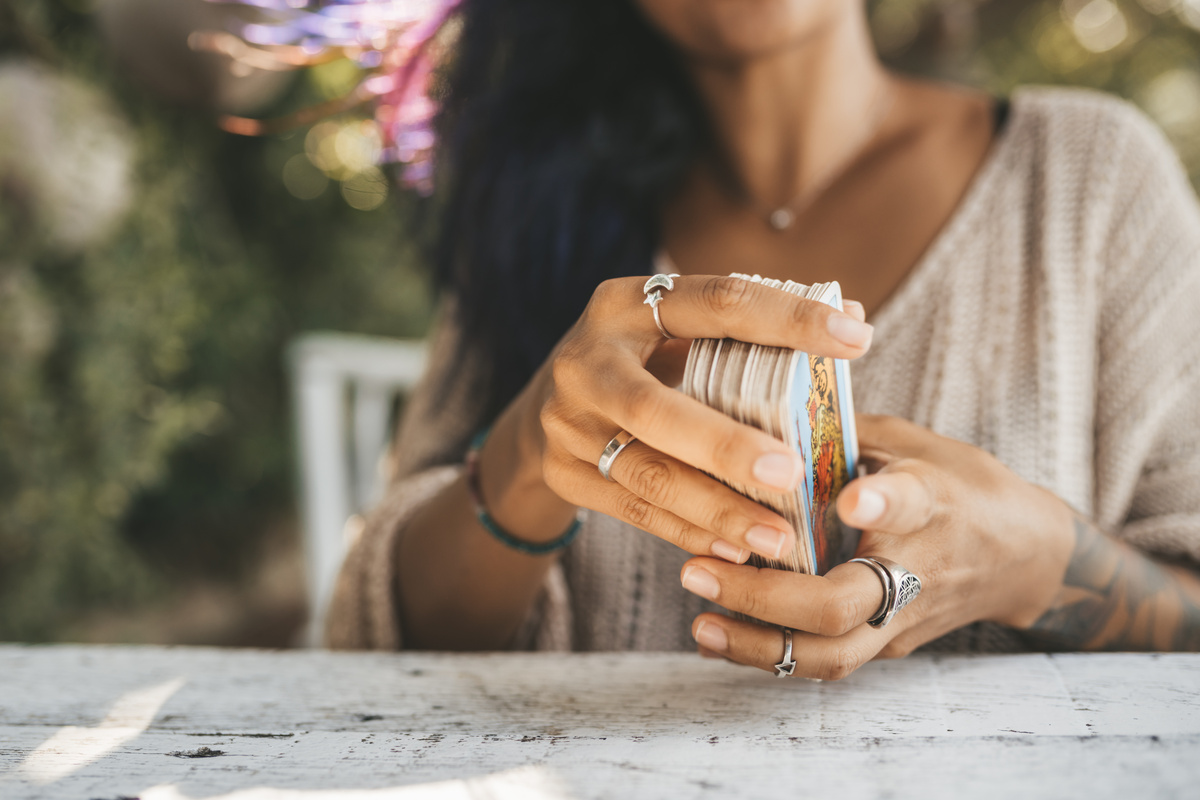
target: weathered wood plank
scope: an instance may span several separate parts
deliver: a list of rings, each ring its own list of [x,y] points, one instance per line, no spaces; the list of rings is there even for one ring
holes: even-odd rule
[[[1200,774],[1200,655],[922,656],[873,664],[840,684],[790,681],[685,654],[491,655],[281,653],[178,648],[42,647],[0,646],[0,795],[4,800],[40,797],[106,798],[141,796],[146,800],[213,797],[270,786],[293,790],[375,790],[363,799],[424,797],[635,797],[757,797],[782,792],[814,797],[999,797],[1003,796],[1192,797]],[[204,747],[224,752],[218,757],[193,759],[167,755]]]

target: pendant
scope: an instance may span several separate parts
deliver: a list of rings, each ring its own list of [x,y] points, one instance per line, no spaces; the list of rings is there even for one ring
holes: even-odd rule
[[[768,219],[770,226],[777,231],[783,231],[791,227],[795,220],[795,215],[788,207],[780,207],[772,212]]]

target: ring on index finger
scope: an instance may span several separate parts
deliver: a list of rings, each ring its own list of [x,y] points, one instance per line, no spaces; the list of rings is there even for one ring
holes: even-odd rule
[[[655,323],[662,334],[666,339],[673,339],[677,338],[668,332],[661,320],[659,305],[662,301],[664,291],[671,291],[674,287],[674,278],[681,276],[677,274],[667,274],[661,273],[653,276],[644,284],[643,291],[645,297],[644,304],[651,305]]]
[[[623,449],[636,440],[632,435],[625,431],[621,431],[609,441],[601,455],[598,462],[599,473],[608,481],[615,481],[611,476],[611,469],[614,462]]]

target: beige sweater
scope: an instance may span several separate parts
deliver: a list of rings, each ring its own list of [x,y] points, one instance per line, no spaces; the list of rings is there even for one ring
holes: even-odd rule
[[[954,215],[910,275],[875,317],[874,347],[852,367],[858,410],[900,416],[993,453],[1021,477],[1048,489],[1128,542],[1163,557],[1200,564],[1200,212],[1177,158],[1160,133],[1130,105],[1082,90],[1038,89],[1018,91],[1005,129]],[[553,570],[516,646],[552,650],[691,650],[690,621],[709,605],[681,588],[678,576],[685,552],[603,514],[593,513]],[[427,388],[411,401],[398,439],[398,477],[346,560],[330,616],[329,641],[334,647],[396,649],[403,643],[395,606],[395,545],[411,512],[455,477],[469,434],[481,424],[472,402],[471,367],[441,359],[455,334],[444,325],[434,349],[433,370],[455,369],[462,377],[450,402],[434,403]],[[1019,633],[983,622],[952,633],[929,647],[943,650],[999,651],[1024,649]]]

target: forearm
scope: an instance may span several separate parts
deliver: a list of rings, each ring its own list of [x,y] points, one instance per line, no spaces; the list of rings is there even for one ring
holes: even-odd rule
[[[1104,533],[1090,521],[1075,516],[1075,544],[1061,589],[1049,609],[1027,630],[1030,637],[1040,645],[1059,650],[1200,651],[1200,577],[1183,567],[1163,564]]]
[[[396,553],[397,601],[406,647],[417,649],[472,650],[502,649],[508,645],[533,603],[556,556],[530,556],[505,546],[489,534],[476,519],[463,476],[459,478],[418,511],[405,527]],[[528,466],[528,453],[522,453],[513,427],[500,420],[483,451],[480,467],[483,494],[490,514],[502,528],[530,542],[553,540],[571,524],[575,509],[555,496],[540,479],[540,471]]]

